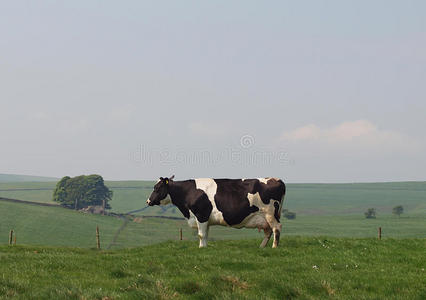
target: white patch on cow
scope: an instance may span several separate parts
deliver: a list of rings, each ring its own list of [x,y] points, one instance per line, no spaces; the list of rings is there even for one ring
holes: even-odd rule
[[[200,242],[199,246],[200,248],[205,247],[207,247],[207,240],[209,227],[209,223],[208,221],[206,222],[202,222],[204,223],[197,222],[198,228],[198,234]]]
[[[190,218],[187,220],[189,228],[190,227],[196,229],[198,228],[197,221],[195,216],[190,210]]]
[[[267,184],[267,183],[269,179],[270,178],[257,178],[259,181],[265,184]]]
[[[196,188],[204,191],[207,195],[209,199],[209,200],[214,202],[214,197],[216,193],[217,189],[217,185],[215,181],[213,179],[209,178],[198,178],[200,179],[195,179],[196,187]]]
[[[196,187],[196,188],[201,190],[205,192],[207,195],[213,207],[211,214],[208,221],[209,225],[223,225],[227,226],[227,224],[224,219],[223,216],[222,212],[221,212],[217,209],[214,197],[216,195],[217,189],[217,185],[215,181],[213,179],[209,178],[202,178],[198,179],[195,179]]]
[[[240,224],[234,225],[231,227],[240,228],[254,228],[265,229],[269,227],[264,215],[260,213],[256,212],[251,214],[244,219]]]
[[[281,224],[276,220],[274,215],[275,213],[275,208],[274,203],[279,201],[274,199],[270,199],[270,204],[264,204],[261,199],[259,193],[253,194],[249,193],[247,197],[251,205],[256,205],[259,209],[258,213],[264,216],[265,220],[268,225],[272,230],[274,234],[274,240],[272,248],[276,248],[278,245],[278,240],[281,230]],[[243,222],[250,222],[249,219],[253,216],[249,215]],[[262,241],[261,248],[268,242],[266,241],[270,239],[265,237],[266,243],[263,242]]]
[[[267,221],[273,219],[275,210],[274,203],[278,201],[271,199],[269,204],[264,204],[259,194],[259,193],[254,194],[248,193],[247,197],[251,206],[255,206],[259,208],[259,211],[253,213],[248,216],[239,224],[233,226],[231,227],[242,228],[242,227],[251,228],[268,229],[270,226],[270,222]]]

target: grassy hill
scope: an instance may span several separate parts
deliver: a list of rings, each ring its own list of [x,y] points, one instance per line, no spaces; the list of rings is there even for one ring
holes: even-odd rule
[[[6,244],[8,235],[11,228],[15,231],[18,244],[68,246],[89,248],[95,246],[95,230],[98,225],[101,232],[101,244],[104,249],[112,242],[114,236],[123,224],[123,220],[116,217],[88,214],[60,207],[49,207],[9,202],[0,200],[0,238],[0,244]],[[184,239],[193,241],[196,246],[198,238],[193,229],[189,228],[185,220],[173,220],[153,218],[140,218],[128,223],[120,234],[112,249],[116,248],[142,246],[169,240],[177,240],[179,236],[179,229],[182,228]],[[239,230],[215,226],[210,233],[210,239],[236,239],[257,237],[260,241],[262,234],[256,230],[244,229]]]
[[[0,182],[42,182],[55,181],[55,182],[59,179],[50,177],[34,176],[24,175],[8,174],[0,174]]]
[[[113,241],[114,236],[123,224],[123,220],[116,217],[87,214],[60,207],[51,207],[0,201],[0,244],[6,244],[9,230],[13,229],[17,235],[17,244],[68,246],[89,248],[95,246],[95,227],[99,226],[101,233],[101,242],[104,249]],[[365,219],[360,216],[337,216],[333,217],[321,216],[301,216],[294,220],[287,220],[283,218],[283,236],[298,235],[320,236],[369,237],[376,236],[378,226],[383,227],[383,237],[403,238],[408,237],[426,237],[426,222],[424,216],[412,215],[399,218],[391,216],[383,216],[378,219]],[[120,233],[112,249],[148,245],[169,240],[177,240],[179,229],[183,229],[183,238],[197,244],[197,236],[193,229],[189,228],[185,220],[175,220],[151,218],[139,218],[134,221],[129,222]],[[254,229],[238,229],[214,226],[210,229],[209,240],[257,238],[260,244],[263,234]]]
[[[373,239],[365,239],[294,237],[284,237],[280,249],[258,249],[258,240],[228,241],[215,241],[207,249],[199,249],[191,242],[169,242],[138,248],[109,251],[99,251],[86,249],[18,246],[0,246],[0,298],[29,299],[227,299],[320,299],[328,298],[341,299],[426,299],[426,259],[424,255],[426,239],[388,239],[380,241]]]
[[[341,237],[376,237],[378,226],[383,227],[383,237],[404,238],[411,237],[426,238],[426,182],[407,182],[402,183],[335,184],[289,184],[284,207],[296,212],[298,217],[294,220],[283,219],[283,235],[307,235],[314,236],[323,235]],[[40,207],[24,204],[0,201],[0,238],[0,244],[6,243],[9,230],[14,229],[17,233],[18,243],[41,245],[92,247],[94,243],[94,230],[96,225],[100,225],[103,245],[108,245],[112,240],[114,235],[123,223],[122,219],[85,214],[58,207]],[[177,238],[177,232],[182,226],[185,239],[197,240],[193,230],[188,227],[185,221],[144,218],[138,223],[130,222],[119,236],[116,247],[141,246]],[[111,203],[113,212],[124,212],[145,207],[145,201],[151,192],[154,182],[128,181],[106,182],[114,192],[114,197]],[[47,203],[51,203],[51,197],[55,182],[20,182],[16,183],[0,183],[0,197],[5,197]],[[241,230],[217,227],[212,227],[210,239],[221,239],[261,238],[262,234],[253,229]],[[171,207],[164,213],[160,207],[150,207],[139,215],[152,215],[182,217],[179,212]],[[363,212],[370,207],[375,207],[378,211],[377,219],[364,219]],[[391,214],[392,207],[400,204],[404,205],[405,213],[399,218]]]

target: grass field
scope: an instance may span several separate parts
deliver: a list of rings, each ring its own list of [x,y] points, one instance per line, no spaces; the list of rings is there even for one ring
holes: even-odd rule
[[[123,220],[116,217],[87,214],[60,207],[48,207],[0,201],[0,211],[2,216],[0,220],[0,244],[6,244],[8,240],[9,229],[13,229],[17,235],[17,244],[38,245],[67,246],[90,248],[95,246],[95,230],[98,225],[101,232],[101,243],[103,248],[107,247],[112,241],[115,234],[123,224]],[[186,221],[151,218],[145,218],[129,222],[111,249],[117,248],[142,246],[169,240],[177,240],[179,236],[179,229],[182,228],[184,240],[193,240],[196,246],[198,238],[193,229],[189,228]],[[256,230],[248,229],[236,229],[214,226],[210,233],[210,240],[223,239],[259,238],[259,243],[263,235]]]
[[[225,299],[321,299],[329,297],[339,299],[424,299],[426,295],[426,255],[426,182],[407,182],[403,183],[340,184],[289,184],[284,207],[298,214],[295,220],[283,220],[283,231],[280,249],[258,249],[264,234],[252,229],[236,229],[217,226],[211,226],[208,249],[198,249],[197,233],[188,227],[185,220],[150,218],[146,215],[169,216],[181,216],[172,206],[165,212],[159,207],[149,208],[142,212],[136,220],[128,222],[112,245],[115,236],[125,221],[117,217],[88,214],[58,207],[0,201],[0,298],[29,299],[171,299],[204,299],[208,298]],[[154,182],[122,181],[106,183],[114,192],[112,211],[121,213],[144,207]],[[0,182],[0,197],[46,203],[50,203],[55,182]],[[371,206],[378,210],[377,219],[364,219],[363,212]],[[10,229],[14,229],[17,239],[17,246],[6,246]],[[96,244],[95,233],[96,226],[100,227],[102,251],[94,250]],[[405,212],[401,217],[392,216],[391,211],[395,205],[403,205]],[[379,226],[383,228],[383,239],[379,241],[375,237]],[[178,241],[181,227],[184,241]],[[105,250],[110,244],[112,250]]]
[[[426,299],[426,258],[424,254],[426,239],[360,239],[312,237],[284,237],[280,249],[258,249],[258,240],[226,241],[214,241],[207,249],[198,249],[193,242],[169,242],[138,248],[109,251],[99,251],[86,249],[18,246],[0,246],[0,298],[29,299],[214,299],[383,299]]]
[[[112,242],[114,236],[123,223],[123,220],[116,217],[87,214],[60,207],[49,207],[0,201],[0,244],[6,244],[8,240],[9,229],[13,229],[17,235],[17,244],[38,245],[67,246],[90,248],[95,246],[95,227],[99,226],[101,233],[101,240],[103,249]],[[377,229],[380,225],[383,229],[383,236],[398,238],[411,237],[426,238],[426,230],[425,217],[417,215],[398,217],[390,216],[383,216],[378,219],[365,219],[360,216],[339,216],[335,217],[321,216],[301,216],[293,220],[287,220],[283,218],[283,235],[293,235],[359,237],[373,237],[377,235]],[[183,229],[183,238],[192,241],[196,246],[197,236],[192,228],[188,228],[187,221],[151,218],[142,218],[129,223],[119,235],[117,240],[111,249],[148,245],[169,240],[177,240],[179,229]],[[208,240],[257,238],[260,244],[263,234],[254,229],[236,229],[212,225]]]

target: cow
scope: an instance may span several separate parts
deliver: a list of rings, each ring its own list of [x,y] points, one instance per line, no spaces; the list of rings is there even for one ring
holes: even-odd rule
[[[207,241],[209,226],[214,225],[219,225],[237,228],[253,228],[264,229],[264,238],[260,245],[261,248],[265,247],[274,233],[272,249],[278,247],[281,229],[280,216],[286,190],[284,182],[280,179],[271,177],[252,179],[221,179],[203,178],[180,181],[175,181],[173,176],[169,178],[160,177],[147,201],[148,206],[174,204],[188,221],[189,226],[198,228],[199,248],[207,247]]]

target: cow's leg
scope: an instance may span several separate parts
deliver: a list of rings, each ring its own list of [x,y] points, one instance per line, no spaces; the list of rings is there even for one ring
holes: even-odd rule
[[[277,248],[279,243],[280,235],[282,226],[280,222],[276,220],[274,216],[273,215],[267,217],[267,220],[269,224],[272,229],[273,235],[274,233],[274,238],[272,248]]]
[[[272,230],[268,225],[268,227],[264,229],[264,233],[265,235],[263,240],[260,246],[260,248],[264,248],[266,246],[270,239],[272,235]]]
[[[208,221],[203,223],[201,223],[197,221],[198,230],[198,234],[200,242],[199,246],[200,248],[205,247],[207,247],[207,243],[208,229],[209,229],[208,225]]]
[[[281,231],[282,227],[281,223],[277,223],[277,225],[273,228],[274,238],[273,244],[272,248],[277,248],[279,244],[280,236]]]

